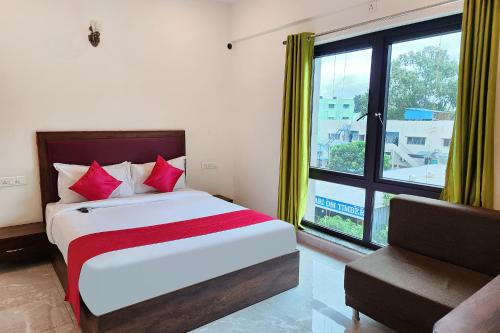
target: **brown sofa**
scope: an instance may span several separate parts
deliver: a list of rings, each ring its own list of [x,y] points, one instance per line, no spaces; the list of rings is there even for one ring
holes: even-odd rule
[[[344,283],[347,305],[400,332],[406,333],[415,332],[421,333],[432,332],[434,323],[476,292],[500,273],[500,211],[473,208],[465,206],[452,204],[442,201],[400,194],[391,200],[388,241],[389,245],[346,266]]]

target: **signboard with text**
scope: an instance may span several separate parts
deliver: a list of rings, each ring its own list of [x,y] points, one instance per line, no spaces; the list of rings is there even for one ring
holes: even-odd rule
[[[316,206],[322,207],[340,214],[349,216],[358,219],[364,219],[364,207],[358,206],[343,202],[334,200],[319,196],[315,196],[315,202]]]

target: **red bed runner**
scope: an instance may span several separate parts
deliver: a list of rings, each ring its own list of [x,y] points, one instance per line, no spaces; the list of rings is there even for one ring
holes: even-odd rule
[[[183,221],[130,229],[110,231],[85,235],[71,241],[68,250],[68,283],[65,301],[69,301],[79,324],[80,318],[80,296],[78,287],[80,274],[83,264],[88,260],[98,255],[113,251],[165,242],[209,234],[252,225],[273,220],[274,218],[261,213],[250,210],[239,211],[226,213]]]

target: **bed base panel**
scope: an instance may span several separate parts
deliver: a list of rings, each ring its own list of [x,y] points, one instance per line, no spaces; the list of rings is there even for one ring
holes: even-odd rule
[[[191,286],[126,307],[101,316],[94,316],[82,300],[81,327],[84,333],[136,333],[140,332],[149,333],[172,333],[187,332],[297,286],[299,282],[299,251],[279,257]],[[51,252],[52,263],[62,285],[66,289],[66,265],[57,247],[53,246]]]

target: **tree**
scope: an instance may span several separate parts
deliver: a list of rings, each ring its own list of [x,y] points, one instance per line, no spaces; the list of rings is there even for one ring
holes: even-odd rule
[[[395,197],[395,194],[385,193],[383,195],[383,205],[384,207],[388,207],[390,206],[390,202],[393,197]]]
[[[355,113],[359,113],[361,115],[367,113],[368,109],[368,91],[363,94],[359,94],[355,96],[354,97],[354,111]]]
[[[363,234],[363,226],[361,222],[357,223],[348,218],[343,218],[337,214],[332,216],[325,216],[319,219],[316,223],[327,228],[336,230],[338,231],[355,237],[362,238]]]
[[[327,164],[328,169],[340,172],[359,174],[363,174],[364,170],[365,154],[365,142],[361,141],[355,141],[336,145],[334,145],[330,150],[330,155]],[[389,169],[390,167],[390,157],[384,154],[384,170]]]
[[[388,119],[400,120],[404,119],[404,110],[409,107],[424,108],[439,111],[449,111],[454,112],[456,107],[458,72],[458,63],[449,57],[447,50],[434,46],[427,46],[421,51],[416,52],[412,51],[400,55],[391,62],[388,101]]]
[[[421,51],[416,52],[412,51],[400,55],[391,62],[388,100],[387,106],[388,114],[387,120],[404,120],[404,110],[411,107],[454,112],[456,108],[458,73],[458,62],[450,58],[446,50],[435,46],[427,46]],[[366,113],[368,104],[368,90],[364,93],[354,96],[354,112]]]

